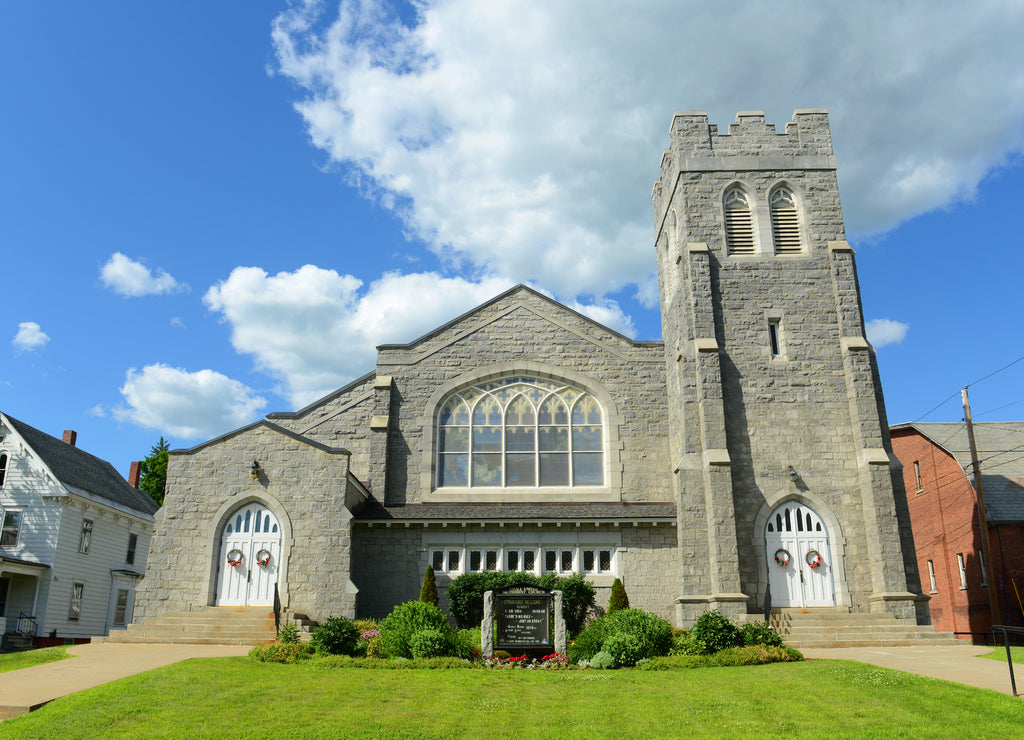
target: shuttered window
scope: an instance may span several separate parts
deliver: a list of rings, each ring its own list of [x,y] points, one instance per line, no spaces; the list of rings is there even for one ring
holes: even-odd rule
[[[800,233],[798,211],[795,199],[791,191],[783,186],[774,191],[770,199],[770,207],[772,230],[776,254],[801,254],[803,251]]]
[[[724,199],[726,238],[727,246],[729,255],[751,255],[755,253],[755,246],[753,216],[749,201],[742,189],[735,187],[728,191]]]

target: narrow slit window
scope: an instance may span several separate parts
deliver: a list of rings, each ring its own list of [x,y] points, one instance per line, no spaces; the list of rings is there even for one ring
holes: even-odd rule
[[[83,519],[80,543],[79,552],[83,554],[88,554],[91,543],[91,539],[93,528],[93,521],[89,519]]]
[[[913,463],[916,482],[916,491],[920,493],[923,489],[922,479],[919,460]]]
[[[772,358],[776,358],[781,357],[782,353],[781,349],[780,320],[769,320],[768,329],[770,353]]]
[[[930,591],[932,593],[937,593],[937,584],[933,560],[928,560],[927,563],[928,577],[929,575]]]
[[[960,585],[961,590],[967,590],[967,579],[964,555],[961,553],[957,553],[957,561],[961,586]]]
[[[979,559],[979,563],[981,570],[981,586],[988,586],[987,573],[987,568],[985,559],[985,555],[983,550],[978,550]]]

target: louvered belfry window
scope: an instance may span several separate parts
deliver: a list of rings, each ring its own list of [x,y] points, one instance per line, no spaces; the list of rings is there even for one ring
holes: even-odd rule
[[[799,254],[803,252],[800,235],[798,212],[795,199],[791,191],[783,186],[774,191],[770,199],[770,208],[773,237],[776,254]]]
[[[728,254],[733,255],[751,255],[755,253],[755,247],[752,211],[747,196],[740,187],[733,187],[726,195],[724,200],[726,235]]]

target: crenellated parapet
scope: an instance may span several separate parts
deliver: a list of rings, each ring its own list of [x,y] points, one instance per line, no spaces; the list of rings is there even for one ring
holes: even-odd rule
[[[670,129],[671,145],[664,150],[661,162],[662,177],[654,184],[652,195],[656,223],[664,215],[675,189],[676,178],[680,172],[763,171],[835,170],[836,166],[832,145],[827,108],[797,109],[782,133],[778,132],[775,125],[766,122],[764,111],[740,111],[725,133],[720,133],[717,124],[709,123],[706,111],[683,111],[674,114]]]

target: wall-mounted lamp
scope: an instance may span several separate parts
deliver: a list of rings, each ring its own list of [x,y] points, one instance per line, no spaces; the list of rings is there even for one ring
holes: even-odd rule
[[[799,478],[798,474],[792,466],[788,466],[788,475],[791,481],[796,482]]]
[[[251,467],[251,476],[253,480],[258,480],[262,471],[258,462],[259,461],[254,460]]]

